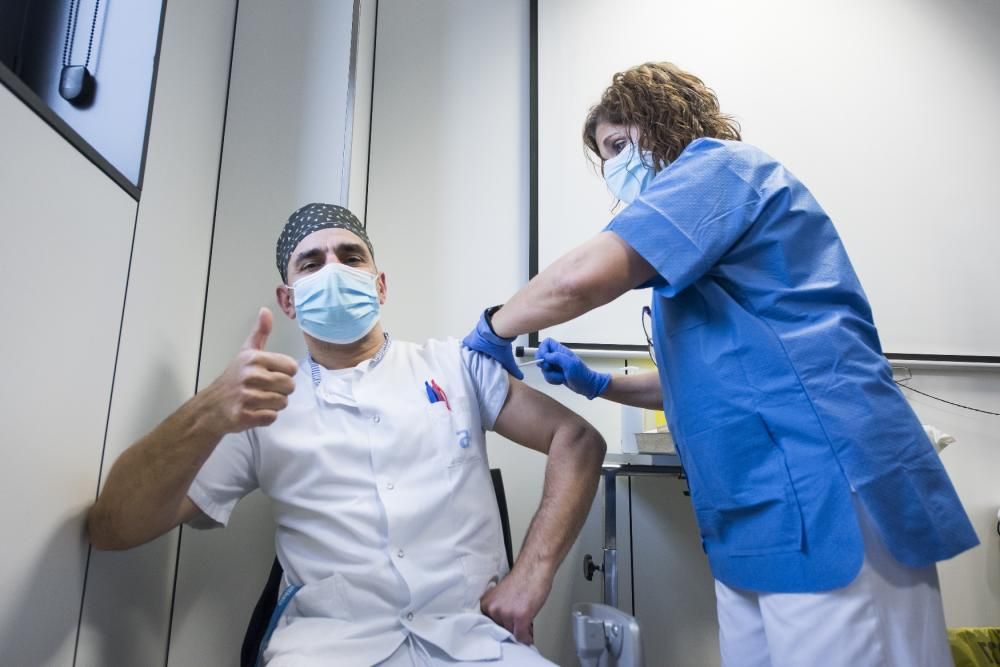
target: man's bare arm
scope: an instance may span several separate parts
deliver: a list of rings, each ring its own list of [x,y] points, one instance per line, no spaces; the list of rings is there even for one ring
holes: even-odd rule
[[[90,541],[98,550],[127,549],[144,543],[197,516],[201,512],[186,494],[199,470],[225,434],[272,423],[294,388],[295,360],[285,355],[263,351],[272,321],[270,311],[262,308],[254,329],[239,353],[222,375],[177,410],[147,435],[128,448],[113,465],[103,489],[87,515],[87,530]]]
[[[606,446],[602,437],[589,423],[551,398],[512,378],[507,399],[495,423],[494,430],[510,440],[548,455],[542,500],[531,522],[520,553],[509,575],[497,586],[486,593],[481,602],[483,612],[508,629],[523,643],[532,643],[531,623],[548,596],[555,572],[576,539],[590,509],[596,490]]]

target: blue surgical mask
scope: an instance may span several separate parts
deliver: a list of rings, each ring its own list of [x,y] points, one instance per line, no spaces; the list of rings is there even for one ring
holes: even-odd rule
[[[296,280],[292,287],[296,317],[302,330],[313,337],[329,343],[344,344],[356,342],[372,330],[379,318],[380,308],[375,276],[367,272],[332,262],[316,272]]]
[[[633,202],[646,187],[655,175],[652,167],[653,161],[652,154],[648,151],[639,152],[634,144],[630,141],[618,155],[606,161],[603,167],[604,177],[611,192],[620,200],[628,204]]]

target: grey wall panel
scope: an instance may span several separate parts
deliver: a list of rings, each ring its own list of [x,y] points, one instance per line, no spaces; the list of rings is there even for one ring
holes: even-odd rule
[[[0,436],[5,462],[0,469],[0,522],[7,536],[0,562],[0,665],[69,665],[72,661],[87,555],[83,517],[96,492],[137,203],[4,88],[0,88],[0,141],[4,154],[0,162],[0,222],[4,236],[0,249],[0,301],[5,309],[0,345],[4,353],[4,381],[0,383]]]
[[[348,81],[353,10],[352,0],[309,0],[295,3],[295,11],[288,11],[288,5],[260,0],[240,0],[203,342],[200,383],[203,387],[224,369],[245,339],[261,305],[268,305],[275,314],[276,327],[266,348],[299,356],[303,350],[301,333],[274,305],[274,289],[280,280],[274,264],[274,246],[283,223],[295,208],[311,201],[342,202]],[[247,623],[274,556],[272,523],[265,500],[256,494],[239,505],[229,528],[205,533],[183,530],[169,662],[173,665],[234,664]]]
[[[104,476],[119,454],[192,395],[195,388],[235,12],[235,1],[204,3],[193,0],[170,0],[167,9],[144,186],[140,206],[108,432]],[[138,549],[122,553],[93,552],[90,562],[77,665],[149,665],[164,664],[177,548],[177,531]]]
[[[370,140],[374,65],[375,58],[376,36],[377,0],[356,0],[359,8],[355,73],[355,91],[352,126],[351,158],[349,178],[348,206],[364,224],[366,220],[366,203],[368,187],[368,156]]]
[[[683,667],[712,667],[720,664],[714,582],[701,543],[689,497],[682,495],[686,484],[672,476],[634,477],[632,484],[632,517],[634,560],[635,611],[641,626],[647,664]]]

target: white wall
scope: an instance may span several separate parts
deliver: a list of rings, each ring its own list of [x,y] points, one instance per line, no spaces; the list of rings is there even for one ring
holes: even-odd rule
[[[4,464],[0,469],[0,522],[6,533],[0,569],[0,665],[71,664],[84,583],[87,549],[83,533],[83,516],[97,488],[137,203],[4,88],[0,88],[0,143],[5,149],[0,164],[0,220],[4,239],[0,247],[0,300],[6,309],[0,339],[5,361],[0,391],[0,440],[3,444]]]
[[[1000,41],[1000,3],[988,0],[943,3],[932,0],[873,0],[745,2],[738,0],[539,0],[539,254],[542,267],[604,226],[610,218],[613,199],[583,154],[580,136],[584,117],[616,72],[643,62],[669,60],[699,76],[718,93],[722,109],[741,122],[744,138],[777,158],[809,187],[835,223],[872,304],[884,349],[890,353],[1000,356],[1000,280],[995,250],[1000,244],[994,193],[999,174],[1000,126],[994,121],[1000,111]],[[629,295],[609,306],[548,330],[556,338],[583,343],[644,343],[638,323],[642,298]],[[607,29],[616,17],[637,17],[630,29]]]

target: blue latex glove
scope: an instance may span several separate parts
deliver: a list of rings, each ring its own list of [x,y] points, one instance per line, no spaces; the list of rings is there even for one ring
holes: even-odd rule
[[[493,330],[488,319],[488,314],[492,309],[487,309],[481,316],[476,326],[462,341],[465,346],[475,351],[486,355],[494,359],[502,365],[511,375],[520,380],[524,379],[523,373],[518,367],[514,357],[512,346],[513,338],[504,338],[497,335]]]
[[[596,372],[589,368],[573,351],[551,338],[547,338],[541,344],[536,353],[536,359],[541,359],[540,368],[542,373],[547,382],[551,384],[564,384],[573,391],[586,397],[591,400],[605,391],[611,379],[610,374]]]

